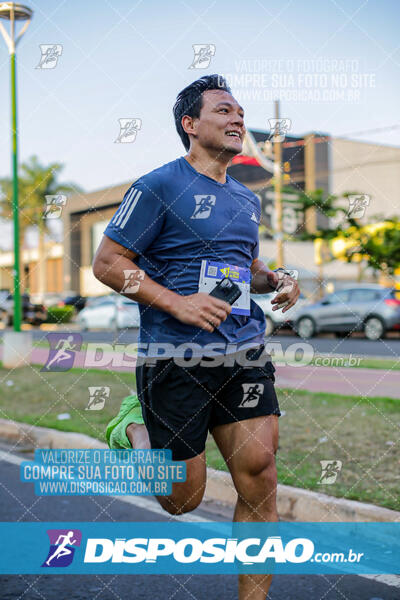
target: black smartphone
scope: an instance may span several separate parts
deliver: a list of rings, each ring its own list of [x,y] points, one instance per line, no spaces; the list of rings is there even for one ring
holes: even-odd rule
[[[240,297],[242,293],[238,285],[234,282],[228,277],[226,277],[221,280],[218,283],[212,290],[209,294],[214,297],[218,298],[230,304],[231,305]]]

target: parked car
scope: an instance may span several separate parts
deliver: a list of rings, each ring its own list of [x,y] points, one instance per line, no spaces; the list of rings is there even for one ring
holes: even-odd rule
[[[139,308],[137,303],[123,296],[115,294],[109,294],[107,295],[87,299],[86,306],[80,312],[77,317],[77,322],[83,330],[94,328],[109,329],[116,329],[135,328],[139,327],[140,321]]]
[[[396,290],[375,284],[361,285],[339,290],[327,295],[317,302],[302,307],[297,315],[294,328],[300,337],[309,338],[321,332],[335,332],[338,336],[355,331],[364,331],[366,337],[371,340],[376,340],[384,337],[385,333],[390,330],[400,329],[400,301],[396,296]]]
[[[61,293],[53,292],[47,292],[42,295],[38,294],[31,294],[30,298],[33,303],[43,304],[47,309],[47,307],[60,305],[63,299]]]
[[[260,306],[264,313],[266,322],[266,335],[269,336],[273,334],[276,329],[287,328],[292,326],[298,312],[303,305],[307,303],[305,296],[301,293],[295,305],[283,314],[281,309],[274,311],[272,309],[274,305],[270,301],[276,296],[275,292],[266,294],[251,294],[251,298]]]
[[[34,325],[39,325],[45,322],[47,318],[47,308],[42,304],[35,304],[31,302],[29,295],[30,294],[24,293],[21,296],[21,303],[22,321]],[[14,305],[14,301],[12,293],[8,293],[5,297],[4,293],[0,298],[0,319],[5,327],[13,325]]]
[[[74,306],[74,307],[78,313],[79,312],[84,308],[86,304],[87,298],[79,295],[71,295],[64,298],[63,303],[65,305],[69,305]]]

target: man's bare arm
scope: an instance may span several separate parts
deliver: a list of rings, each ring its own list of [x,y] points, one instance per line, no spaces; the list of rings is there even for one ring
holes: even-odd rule
[[[180,321],[213,332],[214,327],[218,327],[231,311],[230,305],[223,301],[202,292],[186,296],[180,295],[157,283],[144,273],[144,278],[137,281],[139,287],[137,293],[128,293],[122,291],[126,283],[124,270],[135,270],[139,271],[139,267],[132,261],[139,255],[128,249],[104,235],[94,258],[92,266],[95,277],[104,284],[121,294],[144,305],[149,305],[156,309],[169,313]]]
[[[269,293],[275,290],[278,282],[278,278],[277,274],[272,271],[258,258],[253,260],[250,268],[252,277],[251,281],[251,285],[250,289],[252,293],[259,294],[264,294]]]

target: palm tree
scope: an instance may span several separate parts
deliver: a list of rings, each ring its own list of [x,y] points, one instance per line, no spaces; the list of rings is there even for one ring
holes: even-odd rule
[[[60,183],[57,178],[65,165],[55,162],[46,166],[39,163],[38,157],[34,155],[20,165],[19,174],[19,222],[20,228],[19,245],[22,250],[27,228],[31,226],[36,226],[39,234],[38,255],[38,293],[42,296],[46,289],[45,274],[45,234],[49,231],[47,219],[45,216],[46,196],[82,191],[78,185],[71,183]],[[3,177],[0,181],[0,189],[2,193],[0,200],[0,216],[5,219],[12,219],[12,179]],[[24,273],[23,252],[20,252],[20,272],[22,278]],[[25,277],[23,280],[25,285]]]

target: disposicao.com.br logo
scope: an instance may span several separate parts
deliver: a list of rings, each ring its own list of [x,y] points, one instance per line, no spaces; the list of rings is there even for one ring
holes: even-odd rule
[[[184,538],[177,541],[170,538],[121,538],[113,540],[102,538],[88,538],[84,559],[84,563],[103,563],[109,561],[116,563],[155,563],[164,557],[172,557],[176,563],[233,563],[237,561],[246,564],[265,563],[267,559],[271,559],[278,563],[301,563],[309,561],[314,553],[314,543],[308,538],[296,538],[291,540],[284,545],[280,536],[271,536],[264,541],[260,538],[250,538],[239,541],[231,538],[209,538],[205,540],[194,538]],[[253,552],[248,554],[249,548],[253,548]]]
[[[0,523],[0,538],[8,541],[0,549],[0,574],[43,574],[45,568],[53,573],[86,574],[208,574],[260,573],[290,574],[400,574],[400,522],[375,523],[369,522],[332,522],[318,523],[296,522],[257,523],[225,522],[95,522],[50,523],[28,522]]]

